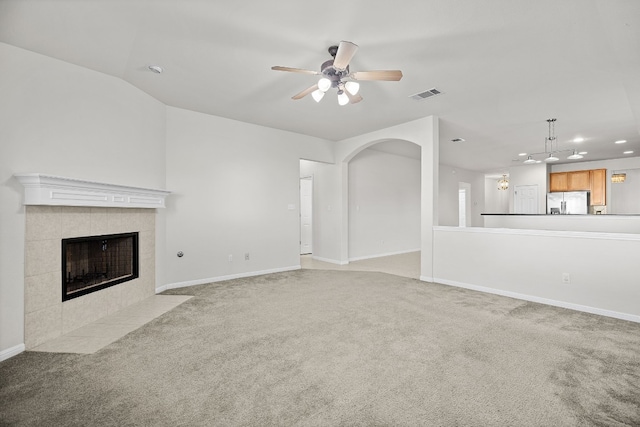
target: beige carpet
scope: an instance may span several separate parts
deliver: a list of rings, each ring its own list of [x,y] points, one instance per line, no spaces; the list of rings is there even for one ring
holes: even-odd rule
[[[91,425],[200,426],[271,425],[330,426],[334,425],[579,426],[640,425],[640,324],[602,317],[374,272],[302,270],[173,290],[166,294],[195,295],[192,299],[96,353],[87,355],[27,352],[0,363],[0,425]]]

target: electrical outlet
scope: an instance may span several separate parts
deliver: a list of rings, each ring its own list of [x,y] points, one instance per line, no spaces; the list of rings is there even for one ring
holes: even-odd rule
[[[233,256],[231,253],[228,258],[228,261],[231,262],[233,261]]]
[[[562,283],[565,284],[570,284],[571,282],[571,278],[569,273],[563,273],[562,276]]]
[[[250,255],[249,253],[245,253],[245,261],[251,260],[250,259]]]

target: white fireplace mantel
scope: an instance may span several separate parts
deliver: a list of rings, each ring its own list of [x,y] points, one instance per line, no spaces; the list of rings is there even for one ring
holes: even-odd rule
[[[165,199],[170,193],[170,191],[109,184],[36,173],[14,174],[14,177],[25,187],[24,200],[24,205],[82,206],[91,207],[153,208],[165,208]]]

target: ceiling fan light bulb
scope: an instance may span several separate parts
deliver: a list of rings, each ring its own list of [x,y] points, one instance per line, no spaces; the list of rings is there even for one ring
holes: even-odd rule
[[[338,102],[340,106],[343,106],[348,104],[349,102],[349,98],[346,93],[343,92],[345,91],[341,91],[341,93],[338,93]]]
[[[345,83],[345,88],[351,95],[355,95],[358,93],[360,85],[359,83],[351,81],[349,81]]]
[[[318,83],[318,87],[320,91],[325,92],[331,88],[332,82],[328,78],[324,77],[323,77],[319,79]]]
[[[314,100],[319,103],[322,99],[324,96],[325,92],[322,91],[318,89],[319,90],[316,90],[311,94]]]

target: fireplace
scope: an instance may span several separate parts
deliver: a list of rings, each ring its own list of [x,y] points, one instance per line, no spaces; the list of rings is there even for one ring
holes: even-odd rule
[[[94,292],[121,283],[135,279],[139,277],[138,232],[93,236],[62,239],[62,301],[64,301]]]
[[[31,349],[154,295],[156,291],[156,218],[158,209],[164,208],[169,191],[119,185],[34,173],[13,175],[24,187],[25,222],[24,281],[24,331],[25,349]],[[133,261],[123,272],[115,273],[113,261],[109,262],[109,274],[100,278],[101,283],[89,283],[90,276],[99,277],[101,272],[106,273],[106,266],[84,267],[85,273],[67,270],[67,259],[61,248],[61,240],[73,243],[82,241],[84,236],[94,236],[102,252],[101,240],[126,233],[134,233],[131,254]],[[66,292],[66,281],[76,285],[82,283],[87,289],[81,290],[74,288]],[[106,249],[112,247],[109,240]],[[84,276],[86,283],[79,279]],[[88,293],[96,289],[101,291]]]

